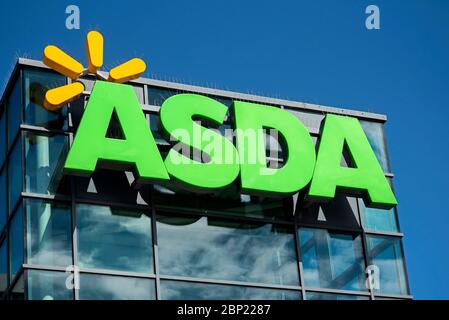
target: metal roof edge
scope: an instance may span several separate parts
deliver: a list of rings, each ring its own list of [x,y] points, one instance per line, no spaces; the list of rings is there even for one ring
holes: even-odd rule
[[[224,90],[210,88],[159,80],[148,78],[140,78],[130,81],[131,83],[155,86],[170,89],[180,90],[215,96],[260,103],[283,106],[283,107],[315,112],[322,113],[331,113],[357,117],[383,122],[387,122],[387,116],[383,114],[355,110],[337,107],[327,106],[281,99],[267,97]],[[19,58],[12,74],[14,74],[17,64],[27,66],[49,69],[47,66],[40,61],[26,58]]]

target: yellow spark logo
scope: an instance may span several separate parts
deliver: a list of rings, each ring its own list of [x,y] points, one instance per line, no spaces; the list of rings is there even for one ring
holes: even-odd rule
[[[138,58],[134,58],[110,70],[109,74],[107,78],[98,72],[103,64],[103,46],[104,42],[103,37],[98,31],[92,31],[87,34],[86,41],[86,50],[88,67],[84,69],[83,65],[62,50],[53,45],[47,46],[44,51],[43,63],[58,72],[72,79],[72,83],[49,90],[45,93],[44,107],[48,110],[53,111],[57,110],[67,103],[71,102],[81,95],[85,88],[82,82],[76,81],[79,77],[88,74],[94,74],[101,79],[118,83],[122,83],[139,77],[145,71],[146,67],[145,62]]]

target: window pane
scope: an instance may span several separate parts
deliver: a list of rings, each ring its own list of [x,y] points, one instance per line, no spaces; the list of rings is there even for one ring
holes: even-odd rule
[[[360,123],[376,156],[384,172],[390,172],[390,168],[388,163],[387,154],[384,137],[383,124],[376,122],[372,122],[360,120]]]
[[[396,217],[396,212],[394,208],[387,210],[366,207],[363,200],[359,198],[359,205],[362,219],[365,229],[375,231],[398,232],[399,230]]]
[[[24,286],[24,277],[23,272],[22,274],[12,289],[9,294],[9,299],[12,300],[24,300],[25,298],[24,291],[25,293]]]
[[[321,124],[324,118],[324,114],[321,114],[308,111],[303,111],[292,109],[284,109],[286,110],[290,113],[291,113],[301,121],[310,133],[312,133],[319,134],[320,132]]]
[[[301,223],[317,225],[325,227],[341,227],[357,229],[360,228],[360,225],[357,208],[357,199],[337,194],[334,199],[324,203],[308,202],[302,203],[300,199],[296,206],[298,221]]]
[[[2,165],[5,159],[6,155],[7,146],[6,133],[6,112],[2,112],[4,114],[0,115],[0,166]],[[1,108],[0,111],[1,113]]]
[[[182,93],[187,93],[187,91],[158,87],[148,86],[148,100],[147,104],[155,106],[161,106],[165,100],[174,95]],[[233,100],[229,98],[225,97],[214,96],[210,96],[203,94],[197,93],[193,94],[199,94],[214,99],[228,107],[232,106]]]
[[[278,159],[285,160],[286,150],[285,140],[284,139],[277,129],[267,128],[263,128],[263,137],[265,145],[266,157]]]
[[[148,185],[143,184],[140,188],[136,189],[132,186],[131,186],[134,181],[134,177],[133,173],[129,172],[113,170],[96,169],[90,177],[76,177],[76,197],[79,199],[95,199],[108,202],[109,203],[125,203],[143,205],[148,205],[149,201],[150,189]]]
[[[26,191],[29,192],[47,194],[66,193],[67,185],[64,184],[63,173],[63,168],[67,153],[68,148],[67,143],[67,137],[63,135],[48,136],[44,135],[39,135],[27,132],[25,138],[26,180]]]
[[[375,287],[376,291],[387,294],[408,294],[405,273],[405,269],[403,259],[403,254],[399,238],[379,236],[367,236],[368,254],[370,263],[378,268],[379,278],[378,284],[379,284],[378,288]]]
[[[77,215],[78,247],[79,263],[80,267],[88,268],[113,269],[117,270],[128,271],[153,273],[153,253],[152,242],[151,219],[143,213],[111,208],[107,206],[101,206],[82,204],[76,205]]]
[[[290,290],[270,289],[225,285],[221,285],[202,283],[198,283],[175,281],[161,281],[161,298],[165,300],[301,300],[301,292]]]
[[[170,216],[159,216],[157,223],[160,269],[161,274],[220,279],[288,285],[299,285],[298,270],[293,233],[285,228],[270,224],[236,222],[204,217]]]
[[[9,197],[9,214],[13,210],[15,206],[21,195],[22,189],[23,168],[22,167],[22,152],[21,147],[22,145],[20,139],[15,145],[13,150],[9,158],[8,167],[8,175]]]
[[[233,215],[265,218],[274,219],[291,219],[293,215],[292,209],[286,205],[290,203],[284,199],[280,199],[265,197],[240,194],[237,184],[231,184],[219,193],[215,194],[199,194],[181,189],[173,185],[169,186],[154,185],[154,202],[160,207],[171,209],[183,208],[181,210],[189,210],[197,212],[211,212],[228,213]]]
[[[10,254],[10,269],[11,281],[18,272],[22,266],[24,258],[24,250],[23,227],[23,216],[22,209],[20,206],[15,213],[15,215],[10,226],[9,234]]]
[[[83,93],[80,97],[71,102],[70,103],[70,115],[69,122],[75,133],[79,125],[84,112],[84,109],[87,103],[89,96],[84,94]]]
[[[368,296],[346,295],[342,294],[320,293],[313,293],[310,292],[306,293],[307,300],[370,300],[370,297]]]
[[[0,247],[0,297],[2,296],[6,289],[8,284],[7,283],[7,242],[8,241],[4,240]]]
[[[67,125],[66,121],[67,117],[67,106],[63,106],[60,110],[52,112],[46,110],[43,106],[45,98],[45,93],[49,90],[66,84],[66,78],[60,74],[48,72],[40,70],[24,70],[24,77],[25,99],[25,116],[24,123],[32,125],[41,126],[46,128],[59,129],[65,129]]]
[[[98,275],[90,274],[80,274],[80,287],[79,296],[80,300],[155,300],[156,297],[154,280],[150,279],[113,276]]]
[[[57,272],[32,270],[28,270],[28,300],[73,300],[73,290],[66,287],[66,282],[70,276],[70,274],[61,272]]]
[[[25,204],[27,221],[27,254],[28,263],[32,264],[66,266],[72,265],[72,253],[71,249],[72,243],[70,208],[68,205],[46,202],[38,200],[26,200]]]
[[[148,122],[153,136],[157,144],[168,144],[168,141],[165,140],[163,129],[161,125],[159,114],[149,113],[147,116]]]
[[[176,90],[166,89],[165,88],[151,87],[149,85],[148,90],[148,104],[150,105],[161,106],[164,101],[168,98],[179,93],[181,93]]]
[[[21,99],[21,88],[20,81],[21,83],[20,77],[18,77],[9,97],[7,104],[8,114],[8,146],[11,146],[19,130],[21,122],[21,112],[22,108]]]
[[[0,235],[6,223],[7,217],[7,204],[6,175],[6,169],[4,169],[0,174]]]
[[[309,229],[305,228],[299,230],[299,234],[301,246],[301,254],[303,266],[305,286],[350,290],[359,290],[366,291],[362,245],[361,236],[351,234],[330,232],[322,229]]]

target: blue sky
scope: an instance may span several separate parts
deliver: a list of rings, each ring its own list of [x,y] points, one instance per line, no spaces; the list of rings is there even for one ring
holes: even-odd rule
[[[105,65],[107,69],[135,56],[143,58],[147,64],[146,76],[326,105],[365,110],[389,115],[386,129],[398,200],[401,227],[405,235],[405,250],[412,292],[416,299],[449,298],[449,242],[448,175],[449,59],[449,0],[382,0],[248,1],[83,1],[0,1],[0,36],[2,43],[0,54],[0,87],[4,85],[17,56],[41,59],[43,48],[48,44],[56,44],[81,61],[85,61],[84,41],[86,32],[93,29],[101,31],[105,38]],[[65,25],[65,7],[70,4],[77,4],[81,11],[81,30],[66,30]],[[381,15],[381,29],[368,31],[365,27],[365,7],[370,4],[379,5]]]

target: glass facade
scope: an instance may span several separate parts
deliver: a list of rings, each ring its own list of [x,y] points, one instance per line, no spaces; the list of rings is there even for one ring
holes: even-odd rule
[[[365,206],[364,201],[360,199],[359,201],[360,211],[362,219],[364,226],[367,230],[379,231],[392,232],[398,232],[399,230],[396,214],[396,210],[394,208],[387,210],[375,208],[369,208]]]
[[[71,224],[71,217],[70,206],[66,204],[32,199],[26,199],[25,203],[27,254],[27,263],[31,264],[42,265],[68,266],[72,264],[72,247]]]
[[[8,286],[8,281],[7,266],[8,262],[7,251],[7,241],[3,241],[2,245],[0,247],[0,295],[4,295],[3,294],[6,290]]]
[[[142,212],[112,208],[108,206],[103,206],[84,204],[78,204],[76,207],[77,215],[78,247],[78,257],[79,267],[96,269],[94,268],[149,273],[153,273],[153,253],[151,229],[151,219]]]
[[[390,167],[387,155],[386,145],[385,141],[383,124],[378,122],[360,121],[360,123],[376,156],[382,168],[386,172],[390,172]]]
[[[73,300],[73,290],[68,289],[66,285],[67,274],[60,272],[47,271],[37,270],[29,270],[27,273],[27,279],[28,283],[27,287],[28,291],[27,298],[30,300]]]
[[[370,263],[378,268],[379,272],[379,280],[378,284],[374,289],[378,292],[388,294],[393,294],[402,295],[407,293],[407,283],[405,271],[404,258],[401,243],[399,239],[390,237],[383,236],[369,235],[367,238],[368,254]]]
[[[51,72],[44,72],[41,70],[25,70],[23,74],[24,80],[24,122],[25,124],[54,129],[58,129],[63,130],[67,128],[67,107],[62,108],[58,111],[52,112],[46,110],[43,106],[46,91],[66,84],[67,82],[66,78],[62,75]]]
[[[51,71],[35,67],[20,66],[0,103],[0,299],[62,300],[123,299],[199,299],[352,300],[410,298],[400,231],[396,209],[386,210],[367,208],[361,198],[339,194],[328,203],[312,203],[304,201],[298,194],[283,198],[239,194],[239,185],[233,184],[216,194],[200,194],[186,191],[175,185],[135,185],[132,172],[97,169],[91,177],[72,177],[63,175],[63,165],[94,82],[85,78],[86,90],[82,97],[57,112],[49,112],[42,108],[42,100],[46,90],[67,83],[67,79]],[[164,100],[183,90],[155,86],[144,81],[133,84],[161,153],[164,157],[169,146],[162,133],[157,110]],[[382,121],[365,117],[360,121],[387,177],[391,177]],[[320,127],[325,114],[314,110],[285,107],[304,123],[315,142],[319,141]],[[267,142],[268,166],[279,167],[283,165],[282,144]],[[206,94],[228,106],[232,105],[232,98]],[[232,121],[224,124],[221,129],[232,128]],[[232,120],[232,110],[227,114]],[[273,138],[267,135],[266,142]]]
[[[7,174],[5,169],[3,169],[0,173],[0,233],[2,232],[6,224],[7,220],[7,183],[6,178]]]
[[[308,293],[307,294],[307,300],[369,300],[369,296],[346,295],[342,294],[324,293],[316,293],[310,292]]]
[[[24,248],[23,225],[23,216],[22,209],[20,206],[16,211],[11,223],[9,231],[9,268],[9,274],[11,279],[15,277],[20,271],[22,267],[24,260]]]
[[[311,287],[361,291],[366,291],[365,279],[362,243],[360,235],[330,231],[322,229],[313,229],[303,228],[299,230],[299,236],[301,247],[301,255],[304,273],[304,284]]]
[[[13,143],[18,133],[21,122],[22,116],[22,96],[21,81],[21,77],[17,78],[13,88],[7,101],[6,107],[8,118],[7,124],[8,128],[8,146],[12,146]]]
[[[62,181],[63,177],[62,169],[66,158],[68,147],[67,137],[64,135],[54,135],[52,136],[27,132],[25,134],[25,191],[31,193],[50,194],[63,193],[65,185]]]
[[[9,207],[8,210],[9,214],[11,214],[20,198],[22,190],[23,182],[23,178],[22,153],[22,144],[20,139],[14,146],[11,150],[9,160],[7,165],[8,169],[8,203]]]
[[[301,300],[301,293],[297,291],[293,291],[252,287],[225,285],[219,285],[215,284],[175,281],[161,281],[161,298],[165,300],[239,300],[243,299],[254,300]]]
[[[7,142],[6,119],[6,112],[4,111],[0,113],[0,166],[3,165],[6,155],[7,146]],[[0,108],[4,109],[3,107]]]
[[[207,217],[190,217],[183,215],[159,216],[157,226],[159,249],[159,261],[161,274],[202,278],[285,285],[299,285],[299,279],[294,237],[292,229],[267,223],[235,222]],[[176,265],[172,261],[177,261]]]
[[[153,300],[156,298],[155,289],[155,281],[152,279],[147,279],[128,277],[115,276],[92,274],[80,274],[80,284],[79,299],[82,300]]]

